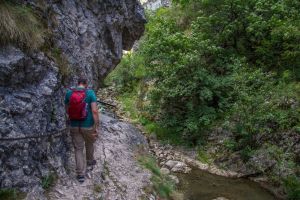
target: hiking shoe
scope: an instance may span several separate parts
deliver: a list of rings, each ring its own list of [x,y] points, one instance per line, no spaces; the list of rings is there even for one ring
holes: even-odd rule
[[[96,165],[96,160],[91,160],[93,161],[87,161],[87,166],[92,166]]]
[[[85,177],[82,175],[77,175],[77,178],[78,182],[83,183],[85,181]]]

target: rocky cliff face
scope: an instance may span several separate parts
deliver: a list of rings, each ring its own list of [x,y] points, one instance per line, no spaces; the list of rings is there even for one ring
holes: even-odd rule
[[[142,3],[145,8],[149,10],[155,10],[162,7],[169,7],[171,5],[171,1],[169,0],[141,0]]]
[[[64,57],[70,68],[70,73],[63,83],[62,76],[59,69],[59,64],[43,50],[28,52],[20,49],[16,46],[8,44],[0,47],[0,153],[0,188],[11,187],[29,188],[39,182],[41,177],[47,175],[53,168],[58,173],[64,173],[64,164],[67,159],[66,153],[68,149],[67,134],[63,100],[64,96],[64,86],[70,86],[74,84],[78,76],[84,74],[90,79],[90,86],[97,90],[101,81],[120,61],[122,54],[122,50],[129,50],[133,44],[143,33],[145,20],[143,9],[137,0],[101,0],[97,1],[83,0],[54,1],[44,0],[19,0],[18,3],[28,5],[42,17],[51,31],[51,43]]]

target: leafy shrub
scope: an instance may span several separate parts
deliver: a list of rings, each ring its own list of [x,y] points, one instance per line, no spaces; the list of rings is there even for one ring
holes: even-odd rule
[[[263,72],[263,71],[259,69],[251,70],[253,69],[240,68],[239,70],[235,70],[232,77],[235,84],[231,94],[233,98],[234,103],[227,115],[228,116],[227,120],[231,121],[234,125],[231,129],[235,136],[235,139],[239,144],[238,150],[247,146],[254,148],[258,147],[265,141],[273,137],[277,133],[297,127],[300,121],[298,103],[300,99],[299,94],[295,92],[300,86],[298,83],[286,83],[281,79],[275,78],[275,74]]]
[[[193,1],[187,0],[175,0],[171,9],[163,8],[155,12],[149,12],[145,35],[140,42],[138,51],[126,56],[123,63],[116,70],[123,73],[116,73],[112,82],[132,100],[131,106],[140,101],[139,94],[143,88],[139,87],[144,80],[152,82],[151,89],[147,90],[147,106],[142,110],[136,105],[134,109],[135,115],[150,132],[155,132],[159,138],[171,141],[182,141],[189,145],[198,145],[206,142],[206,136],[216,128],[221,126],[223,130],[233,134],[222,144],[232,151],[238,151],[245,162],[261,149],[266,148],[264,144],[272,143],[267,149],[268,154],[278,162],[268,173],[281,185],[283,176],[292,174],[300,163],[296,161],[295,153],[288,149],[282,150],[280,141],[286,133],[299,132],[300,122],[300,83],[300,61],[299,57],[300,25],[300,2],[287,0],[282,1],[264,0],[243,1],[239,0],[228,1],[200,0]],[[138,76],[135,72],[140,70],[144,73]],[[200,160],[206,157],[200,152]],[[293,195],[295,190],[286,190]]]
[[[110,84],[114,84],[115,85],[117,90],[121,93],[128,92],[130,93],[141,79],[145,76],[146,72],[146,70],[143,63],[143,58],[137,53],[128,52],[128,53],[124,55],[122,59],[120,64],[117,66],[115,70],[111,72],[107,78],[105,80],[105,84],[110,85]]]
[[[284,181],[284,184],[286,191],[288,195],[288,199],[293,200],[295,200],[300,199],[300,182],[299,178],[298,178],[295,176],[289,176],[291,177],[287,177]]]
[[[137,86],[143,80],[152,80],[154,86],[147,94],[151,102],[144,111],[148,113],[147,117],[159,123],[162,128],[172,129],[174,137],[179,137],[189,144],[196,145],[203,142],[210,130],[224,121],[231,123],[229,130],[234,132],[236,145],[235,149],[239,150],[248,147],[254,149],[260,145],[257,139],[261,137],[266,138],[278,132],[299,127],[299,105],[299,94],[294,91],[299,90],[297,66],[299,66],[299,47],[296,43],[299,39],[297,23],[300,19],[297,11],[300,4],[294,1],[268,1],[264,0],[246,1],[195,1],[181,0],[176,2],[181,6],[174,6],[170,9],[161,8],[155,13],[148,13],[149,22],[146,27],[146,34],[140,43],[139,50],[126,56],[118,68],[112,81],[120,86],[120,92],[129,92],[133,96],[137,96],[140,91]],[[135,75],[141,69],[141,76]],[[137,91],[132,93],[134,87]]]

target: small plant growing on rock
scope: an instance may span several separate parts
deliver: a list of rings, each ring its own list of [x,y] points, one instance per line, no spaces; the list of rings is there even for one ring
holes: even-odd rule
[[[42,188],[46,190],[53,186],[55,184],[57,177],[57,175],[53,173],[50,173],[49,175],[42,177]]]
[[[138,160],[142,166],[151,171],[152,174],[151,181],[153,185],[153,189],[161,199],[179,199],[176,197],[181,196],[176,192],[175,191],[175,185],[171,179],[166,175],[162,173],[161,173],[160,169],[156,163],[155,158],[154,158],[150,156],[139,156]]]
[[[95,184],[94,187],[94,192],[99,193],[102,191],[101,185],[99,185]]]
[[[13,188],[9,188],[5,189],[0,189],[0,199],[11,200],[23,199],[25,195],[22,193],[21,193],[15,189]]]

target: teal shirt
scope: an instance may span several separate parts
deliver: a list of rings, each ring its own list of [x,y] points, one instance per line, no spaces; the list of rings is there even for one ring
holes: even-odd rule
[[[85,101],[88,105],[88,113],[87,118],[83,121],[71,120],[70,122],[70,126],[73,127],[79,127],[88,128],[93,126],[94,125],[94,121],[92,113],[91,104],[93,102],[97,102],[97,99],[94,91],[90,89],[87,89],[86,92],[86,96]],[[68,105],[69,103],[72,92],[72,90],[68,89],[65,98],[65,104]],[[83,88],[75,88],[78,89],[82,89],[83,91]]]

